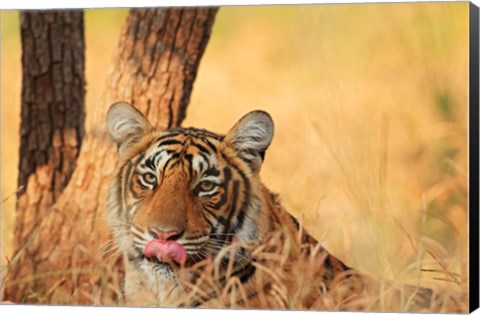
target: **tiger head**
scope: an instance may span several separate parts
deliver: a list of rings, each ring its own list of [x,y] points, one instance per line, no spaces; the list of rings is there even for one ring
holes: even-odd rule
[[[263,187],[258,176],[265,152],[273,137],[273,122],[269,114],[263,111],[252,111],[239,120],[225,136],[201,129],[191,128],[174,128],[158,132],[137,109],[126,103],[117,103],[112,105],[107,114],[107,126],[111,136],[118,145],[120,164],[110,187],[107,211],[108,220],[115,233],[118,245],[130,263],[156,281],[172,281],[179,267],[191,265],[208,257],[215,258],[226,245],[237,242],[255,246],[265,237],[271,223],[265,210],[266,204]],[[238,263],[246,258],[239,257]]]

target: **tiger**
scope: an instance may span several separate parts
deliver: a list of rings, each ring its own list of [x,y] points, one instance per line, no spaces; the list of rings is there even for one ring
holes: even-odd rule
[[[365,303],[359,303],[369,290],[370,276],[358,272],[327,251],[307,232],[299,221],[282,207],[279,197],[268,189],[260,180],[260,171],[274,134],[274,122],[267,112],[260,110],[250,111],[234,124],[226,134],[218,134],[204,129],[175,127],[165,130],[156,130],[138,109],[125,101],[112,104],[107,113],[107,130],[118,147],[119,164],[110,184],[106,212],[106,218],[123,257],[125,272],[123,288],[126,306],[231,307],[270,308],[365,309]],[[299,295],[302,291],[301,304],[293,305],[291,295]],[[429,296],[429,291],[415,289],[415,296]]]

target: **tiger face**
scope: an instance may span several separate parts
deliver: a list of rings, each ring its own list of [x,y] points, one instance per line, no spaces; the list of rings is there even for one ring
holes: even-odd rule
[[[261,111],[250,112],[237,122],[225,136],[194,128],[177,128],[157,132],[140,112],[126,102],[112,105],[107,115],[107,127],[118,147],[120,163],[117,173],[110,187],[107,214],[120,248],[129,264],[144,274],[153,286],[167,282],[175,282],[177,268],[188,267],[208,257],[215,258],[225,246],[234,242],[251,246],[258,245],[267,232],[269,223],[268,214],[263,211],[265,207],[259,173],[265,152],[273,138],[273,122],[268,113]],[[241,247],[236,254],[236,269],[240,275],[248,260],[248,252]]]

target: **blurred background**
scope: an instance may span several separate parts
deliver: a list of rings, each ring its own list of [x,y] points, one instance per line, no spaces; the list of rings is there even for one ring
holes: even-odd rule
[[[468,2],[451,3],[358,4],[224,7],[219,11],[208,47],[201,63],[184,126],[194,126],[224,133],[245,113],[254,109],[263,109],[271,113],[276,125],[274,141],[267,152],[262,171],[262,179],[270,189],[280,194],[282,202],[329,251],[353,267],[391,279],[414,283],[459,284],[464,288],[468,283],[467,181],[468,177]],[[1,227],[2,265],[12,254],[12,238],[15,210],[15,192],[17,188],[21,75],[21,48],[19,30],[19,12],[3,10],[1,17],[1,171],[2,208]],[[124,9],[85,10],[87,105],[87,131],[91,110],[97,106],[120,30],[128,11]]]

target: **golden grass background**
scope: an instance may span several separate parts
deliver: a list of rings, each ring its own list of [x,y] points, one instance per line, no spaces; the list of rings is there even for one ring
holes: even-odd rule
[[[266,155],[262,177],[267,186],[281,196],[283,203],[329,251],[353,267],[390,279],[417,284],[441,286],[457,281],[454,287],[466,289],[468,276],[467,184],[468,176],[468,2],[460,3],[431,3],[225,7],[218,13],[210,41],[201,64],[184,125],[225,132],[245,113],[253,109],[264,109],[272,115],[276,125],[274,140]],[[21,74],[21,57],[18,11],[3,11],[1,15],[2,31],[1,62],[2,158],[2,264],[11,256],[18,160]],[[113,9],[85,10],[87,105],[87,129],[92,110],[98,103],[106,74],[127,10]]]

